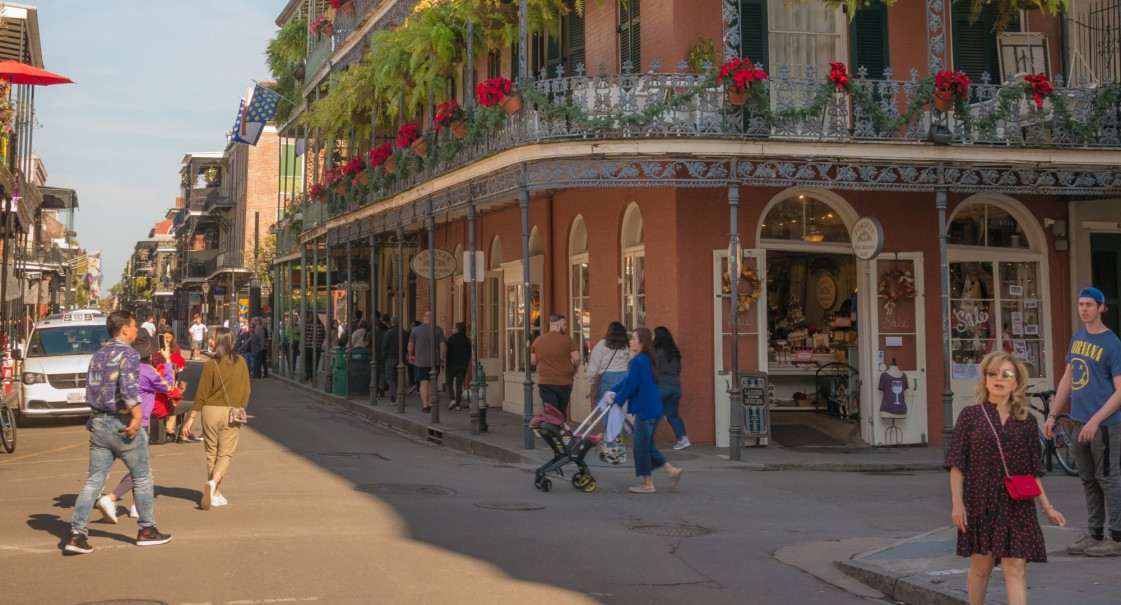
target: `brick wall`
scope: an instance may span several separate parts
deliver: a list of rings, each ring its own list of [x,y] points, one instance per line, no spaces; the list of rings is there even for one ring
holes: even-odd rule
[[[256,146],[246,146],[248,155],[244,200],[239,200],[237,211],[243,217],[243,262],[246,266],[252,263],[254,248],[254,215],[259,216],[258,232],[261,242],[269,237],[269,228],[275,223],[278,209],[280,140],[274,128],[269,127],[262,134]]]

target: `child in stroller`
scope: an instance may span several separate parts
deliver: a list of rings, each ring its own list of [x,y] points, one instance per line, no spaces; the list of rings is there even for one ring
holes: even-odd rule
[[[535,487],[546,492],[551,491],[552,483],[546,474],[556,471],[563,477],[562,467],[570,463],[576,464],[578,469],[571,479],[573,487],[589,493],[595,490],[596,482],[583,458],[599,443],[600,436],[589,434],[592,428],[607,414],[608,410],[593,409],[591,413],[579,426],[576,430],[570,433],[564,429],[564,417],[558,409],[545,403],[543,412],[533,417],[530,422],[530,427],[550,446],[554,457],[535,471]]]

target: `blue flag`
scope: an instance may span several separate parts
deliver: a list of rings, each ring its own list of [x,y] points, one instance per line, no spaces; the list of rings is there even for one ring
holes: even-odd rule
[[[272,120],[274,117],[281,98],[278,93],[259,84],[256,84],[248,107],[246,111],[246,117],[245,121],[252,123],[265,123]]]

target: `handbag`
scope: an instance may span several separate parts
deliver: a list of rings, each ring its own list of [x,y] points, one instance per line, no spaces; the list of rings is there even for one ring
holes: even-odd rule
[[[603,374],[606,372],[618,351],[618,349],[615,349],[612,354],[607,365],[604,370],[595,374],[592,378],[589,387],[588,398],[594,402],[596,400],[602,380]]]
[[[1035,477],[1031,475],[1010,475],[1001,445],[999,436],[982,402],[982,410],[994,434],[1004,468],[1006,489],[1013,500],[1032,500],[1040,495],[1041,491]]]
[[[234,426],[239,426],[247,423],[247,414],[245,408],[241,407],[232,407],[229,402],[223,378],[219,368],[218,372],[221,384],[221,388],[225,402],[228,408],[228,424]],[[218,367],[217,361],[215,360],[216,367]]]

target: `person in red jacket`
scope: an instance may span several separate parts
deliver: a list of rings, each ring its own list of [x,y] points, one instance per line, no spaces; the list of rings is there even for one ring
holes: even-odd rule
[[[165,430],[168,442],[175,442],[177,438],[176,425],[176,407],[186,387],[186,384],[176,380],[178,397],[169,396],[170,394],[157,392],[152,416],[156,418],[167,418]],[[186,368],[186,363],[181,354],[181,349],[175,341],[174,335],[170,326],[165,325],[160,327],[159,336],[169,343],[170,359],[165,359],[162,349],[156,351],[152,359],[154,365],[159,373],[163,375],[163,364],[171,363],[173,367],[173,373],[177,380],[178,372]]]

